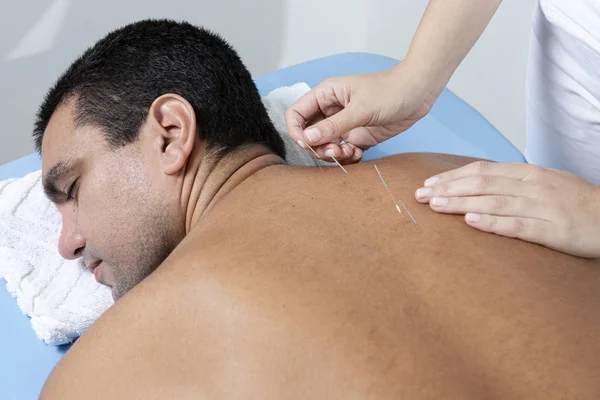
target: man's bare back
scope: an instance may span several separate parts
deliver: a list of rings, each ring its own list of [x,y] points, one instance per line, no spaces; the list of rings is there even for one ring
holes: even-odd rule
[[[478,232],[466,226],[458,216],[436,216],[427,206],[416,204],[411,195],[425,178],[473,160],[456,157],[414,153],[375,161],[396,198],[404,201],[418,223],[414,225],[406,214],[400,216],[371,163],[348,167],[348,175],[335,168],[323,170],[275,166],[263,169],[238,186],[202,217],[199,223],[160,267],[113,306],[76,343],[50,377],[42,398],[172,398],[254,398],[267,399],[368,398],[387,399],[544,398],[600,398],[600,269],[597,261],[578,259],[539,246]]]

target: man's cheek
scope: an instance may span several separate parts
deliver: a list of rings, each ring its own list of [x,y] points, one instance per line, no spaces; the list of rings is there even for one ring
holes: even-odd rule
[[[93,206],[80,210],[79,223],[82,231],[86,233],[86,239],[92,243],[94,247],[96,247],[112,234],[114,235],[114,230],[116,227],[111,225],[112,217],[110,211],[104,207],[99,207]]]

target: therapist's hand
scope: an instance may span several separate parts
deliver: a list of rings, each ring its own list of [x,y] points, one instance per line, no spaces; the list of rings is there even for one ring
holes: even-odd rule
[[[392,69],[384,72],[332,78],[326,80],[304,95],[286,111],[285,117],[289,135],[300,146],[305,147],[300,139],[305,140],[322,158],[331,160],[327,155],[327,151],[333,151],[333,155],[341,162],[348,163],[358,162],[362,157],[363,151],[390,138],[407,129],[429,112],[431,105],[439,93],[428,95],[416,77],[416,72],[412,72],[401,63]],[[347,144],[340,144],[342,140]]]
[[[600,257],[600,187],[592,184],[570,173],[518,163],[504,164],[479,161],[438,175],[427,180],[424,187],[417,190],[415,196],[419,202],[429,203],[432,210],[442,213],[463,214],[468,225],[481,230],[540,244],[573,255],[592,258]]]

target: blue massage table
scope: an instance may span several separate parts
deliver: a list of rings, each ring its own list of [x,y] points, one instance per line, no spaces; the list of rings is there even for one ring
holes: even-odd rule
[[[444,90],[430,113],[406,132],[366,152],[365,160],[374,159],[398,153],[413,152],[437,152],[483,158],[501,162],[525,162],[524,157],[518,150],[475,110],[450,91]],[[37,339],[30,325],[28,318],[23,315],[5,287],[4,282],[0,282],[0,400],[24,400],[37,398],[45,380],[53,367],[67,351],[69,346],[46,346]],[[396,65],[397,60],[377,55],[361,53],[346,53],[313,60],[254,78],[262,96],[279,87],[305,81],[312,88],[328,77],[332,76],[381,71]],[[41,167],[41,161],[37,153],[0,166],[0,180],[15,177],[20,177]]]

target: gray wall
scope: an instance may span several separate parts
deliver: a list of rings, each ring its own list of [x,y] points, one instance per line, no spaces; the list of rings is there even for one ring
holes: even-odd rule
[[[150,17],[166,17],[186,20],[216,30],[234,45],[254,75],[260,75],[288,65],[325,55],[347,51],[366,51],[402,58],[407,50],[413,33],[427,4],[426,0],[241,0],[202,1],[180,0],[161,1],[153,0],[57,0],[39,1],[34,0],[26,2],[9,2],[0,14],[0,117],[3,123],[0,132],[0,164],[34,151],[30,136],[34,114],[47,89],[76,56],[109,31],[132,21]],[[534,0],[505,0],[487,31],[451,80],[449,87],[480,111],[519,148],[524,148],[524,87],[527,51]]]

